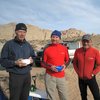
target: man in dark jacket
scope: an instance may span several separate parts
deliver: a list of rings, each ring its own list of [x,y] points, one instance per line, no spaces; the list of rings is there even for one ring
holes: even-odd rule
[[[73,64],[75,70],[78,75],[79,79],[79,87],[81,94],[81,96],[82,100],[87,100],[87,86],[89,86],[89,88],[91,91],[93,95],[94,99],[95,100],[100,100],[100,97],[99,88],[96,81],[95,75],[100,72],[100,54],[99,50],[95,49],[97,48],[92,47],[92,44],[91,35],[87,34],[83,36],[82,39],[82,45],[84,46],[76,50],[74,57]]]
[[[34,51],[31,46],[26,40],[25,38],[27,30],[27,28],[25,24],[23,23],[18,23],[16,26],[15,31],[16,35],[14,39],[10,40],[7,42],[6,43],[3,48],[1,54],[1,58],[2,60],[1,65],[6,68],[6,69],[9,73],[9,80],[10,96],[10,100],[28,100],[28,98],[31,82],[31,78],[30,73],[31,67],[33,63],[33,59],[35,56]]]

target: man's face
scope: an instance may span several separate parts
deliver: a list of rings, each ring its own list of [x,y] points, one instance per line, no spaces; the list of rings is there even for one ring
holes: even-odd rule
[[[60,42],[60,38],[58,37],[59,36],[53,35],[52,34],[51,39],[52,44],[58,44]]]
[[[22,30],[17,30],[16,33],[17,38],[22,41],[24,40],[26,35],[26,31]]]
[[[82,44],[84,49],[86,49],[90,48],[92,44],[92,40],[82,40]]]

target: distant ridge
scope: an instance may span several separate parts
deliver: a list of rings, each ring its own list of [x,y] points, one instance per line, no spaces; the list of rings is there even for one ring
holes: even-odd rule
[[[27,24],[28,30],[26,38],[36,50],[40,50],[41,47],[44,47],[45,43],[46,45],[47,43],[50,39],[50,37],[52,30],[48,30],[39,28],[39,27]],[[8,23],[10,24],[0,25],[0,51],[2,47],[6,41],[12,39],[15,35],[15,31],[14,31],[16,23]],[[60,31],[62,32],[62,40],[69,40],[80,41],[81,37],[85,34],[86,34],[86,33],[78,29],[72,28],[64,30]],[[100,35],[98,34],[99,35],[95,34],[92,34],[92,36],[93,46],[99,49],[100,51]]]
[[[26,39],[30,41],[33,40],[49,40],[50,39],[50,35],[52,31],[53,30],[42,29],[36,26],[31,25],[27,24],[28,29],[26,37]],[[10,24],[0,25],[0,40],[8,40],[14,37],[15,35],[15,31],[14,31],[16,23],[8,23]],[[84,32],[83,32],[80,30],[78,30],[74,28],[71,28],[67,30],[63,30],[62,33],[62,39],[69,39],[75,37],[79,37],[83,35],[84,34],[86,33]]]

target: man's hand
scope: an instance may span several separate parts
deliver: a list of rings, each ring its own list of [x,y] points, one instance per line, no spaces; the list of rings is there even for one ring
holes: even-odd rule
[[[94,77],[96,75],[93,74],[90,76]]]
[[[56,66],[52,65],[51,68],[52,71],[57,72],[58,72],[58,69],[57,71]]]
[[[27,62],[26,64],[24,60],[23,62],[24,59],[19,59],[16,61],[15,62],[16,65],[20,67],[24,67],[28,65],[28,64],[32,64],[33,62],[33,61],[32,57],[29,57],[28,60],[30,60],[30,63],[27,64]],[[26,60],[27,59],[25,59],[25,60]]]
[[[24,59],[19,59],[15,61],[15,64],[20,67],[24,67],[27,66],[25,62],[24,64],[22,61]]]
[[[60,71],[64,71],[66,67],[66,65],[64,64],[61,66],[64,68]]]
[[[30,63],[31,64],[34,62],[32,58],[33,57],[29,57]]]

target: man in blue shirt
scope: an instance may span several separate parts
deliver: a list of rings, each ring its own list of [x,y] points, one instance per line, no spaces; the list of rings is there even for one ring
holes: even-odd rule
[[[18,23],[16,26],[15,30],[15,34],[16,34],[15,38],[6,42],[2,50],[1,54],[1,58],[2,60],[1,65],[6,68],[6,69],[9,73],[9,82],[10,96],[10,100],[28,100],[28,98],[31,82],[31,78],[30,73],[31,67],[33,63],[33,59],[35,56],[34,50],[33,49],[30,44],[26,41],[25,37],[27,32],[27,26],[23,23]]]

